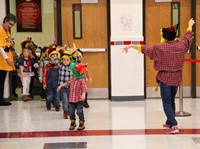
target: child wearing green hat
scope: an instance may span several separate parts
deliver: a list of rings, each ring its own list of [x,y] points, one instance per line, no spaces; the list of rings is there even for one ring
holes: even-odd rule
[[[83,53],[80,49],[76,49],[76,46],[74,46],[75,49],[73,50],[75,50],[72,54],[72,59],[77,63],[81,63],[81,59],[83,58]],[[90,84],[92,81],[92,79],[90,74],[88,73],[90,72],[88,72],[84,74],[86,81],[88,81]],[[86,94],[86,98],[85,98],[83,106],[86,108],[89,108],[88,97],[88,91]]]
[[[83,107],[84,102],[86,93],[87,93],[87,85],[84,78],[84,74],[87,70],[87,64],[81,64],[83,63],[77,64],[73,63],[75,62],[70,62],[70,68],[73,75],[73,77],[67,82],[65,84],[61,84],[57,89],[58,93],[63,86],[69,86],[70,84],[70,89],[69,104],[69,108],[71,124],[70,125],[69,130],[74,130],[76,126],[76,124],[75,120],[76,120],[75,112],[77,109],[77,114],[79,118],[79,126],[77,129],[77,130],[81,130],[85,129],[85,121]]]

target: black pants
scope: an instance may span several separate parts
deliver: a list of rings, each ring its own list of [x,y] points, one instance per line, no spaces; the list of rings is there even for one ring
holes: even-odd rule
[[[35,79],[35,76],[32,76],[31,79],[29,93],[32,97],[33,95],[33,91]]]
[[[8,72],[4,70],[0,70],[0,100],[3,100],[4,96],[4,86],[7,73]]]
[[[11,90],[12,94],[16,94],[16,90],[18,82],[17,83],[18,78],[17,74],[14,73],[16,72],[12,72],[11,78],[12,76],[11,80],[12,78],[11,82],[12,80],[12,86]]]

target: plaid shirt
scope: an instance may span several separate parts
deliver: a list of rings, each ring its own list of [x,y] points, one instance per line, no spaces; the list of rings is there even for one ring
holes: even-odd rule
[[[57,83],[61,84],[65,83],[65,82],[70,80],[71,76],[70,72],[70,68],[69,65],[66,65],[60,64],[58,65],[59,67],[59,82]]]
[[[63,65],[63,64],[59,62],[58,58],[58,54],[56,53],[54,57],[55,60],[57,65],[58,65],[59,69],[59,83],[58,81],[59,85],[64,83],[68,81],[70,81],[70,79],[72,76],[70,73],[70,67],[69,66],[71,65]]]
[[[70,79],[70,91],[69,102],[76,103],[82,100],[81,99],[82,94],[87,92],[87,87],[86,83],[84,79],[80,79],[73,77]]]
[[[187,31],[184,36],[181,40],[170,41],[160,44],[152,46],[147,46],[143,45],[142,48],[142,53],[150,57],[150,59],[154,60],[154,68],[158,71],[156,79],[158,83],[159,81],[171,86],[178,86],[181,84],[182,80],[182,73],[184,62],[184,56],[190,48],[192,42],[192,38],[193,34],[192,31]]]

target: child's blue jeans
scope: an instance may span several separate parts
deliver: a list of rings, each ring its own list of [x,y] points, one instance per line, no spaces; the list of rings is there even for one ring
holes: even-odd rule
[[[163,106],[165,114],[167,118],[166,123],[167,124],[171,127],[177,125],[177,122],[175,118],[175,97],[177,92],[177,88],[179,87],[175,87],[167,85],[161,82],[160,83],[160,91],[162,99]]]
[[[73,103],[69,103],[70,116],[70,120],[76,120],[75,112],[77,109],[77,115],[79,116],[79,120],[84,122],[85,121],[83,109],[83,101],[79,101],[81,102]]]
[[[69,104],[68,100],[69,98],[69,94],[70,88],[62,87],[60,92],[60,96],[62,100],[63,106],[63,111],[64,113],[69,114]]]

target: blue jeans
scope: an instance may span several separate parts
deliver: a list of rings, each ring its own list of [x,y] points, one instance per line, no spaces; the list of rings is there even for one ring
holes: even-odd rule
[[[70,89],[65,87],[62,87],[60,92],[60,96],[62,100],[63,106],[63,112],[67,114],[69,113],[69,102],[68,101],[69,97],[69,93]]]
[[[166,116],[167,117],[166,124],[167,124],[171,127],[177,125],[177,122],[175,118],[175,98],[177,91],[178,87],[175,87],[167,85],[161,82],[160,83],[160,91],[162,99],[163,108]]]
[[[46,103],[49,104],[53,103],[53,104],[55,108],[59,108],[60,107],[59,100],[59,94],[57,93],[57,89],[58,85],[54,86],[50,85],[47,85],[46,94]]]
[[[75,111],[77,108],[77,115],[79,116],[79,120],[84,122],[85,121],[83,109],[83,101],[81,101],[77,103],[69,103],[70,116],[70,120],[76,120]]]

